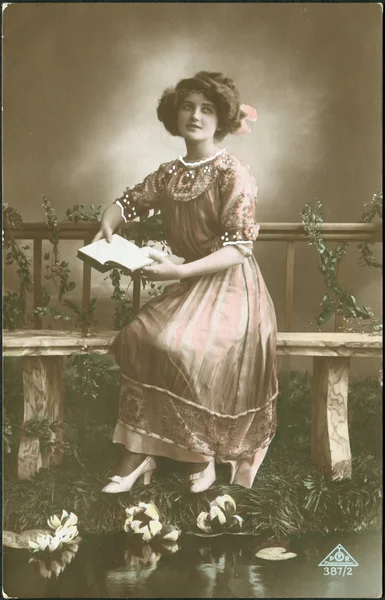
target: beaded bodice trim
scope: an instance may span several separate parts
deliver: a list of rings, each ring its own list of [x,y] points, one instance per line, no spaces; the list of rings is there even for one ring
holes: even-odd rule
[[[188,163],[181,163],[180,158],[177,159],[168,164],[166,168],[168,177],[166,183],[165,190],[168,197],[174,200],[184,202],[196,199],[212,185],[217,178],[221,171],[223,171],[234,165],[235,159],[224,150],[199,165],[192,163],[189,167]]]

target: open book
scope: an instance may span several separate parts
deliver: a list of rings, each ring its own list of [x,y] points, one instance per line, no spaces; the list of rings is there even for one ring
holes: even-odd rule
[[[77,256],[86,263],[103,273],[114,268],[121,268],[132,272],[157,262],[148,256],[149,251],[155,252],[166,257],[166,254],[160,251],[147,246],[140,248],[133,243],[116,234],[112,234],[112,242],[107,242],[107,239],[102,239],[85,246],[78,250]]]

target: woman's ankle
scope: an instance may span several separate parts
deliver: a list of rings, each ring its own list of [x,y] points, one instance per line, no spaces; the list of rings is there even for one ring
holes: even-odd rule
[[[124,449],[120,460],[115,471],[115,474],[120,476],[125,477],[135,470],[145,459],[147,455],[129,452],[127,449]]]
[[[188,473],[191,474],[198,473],[206,469],[208,462],[204,462],[206,463],[188,463]]]

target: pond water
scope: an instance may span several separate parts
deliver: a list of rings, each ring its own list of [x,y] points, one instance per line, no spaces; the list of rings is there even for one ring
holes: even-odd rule
[[[256,557],[255,553],[261,548],[261,540],[253,536],[226,536],[207,538],[183,535],[179,543],[179,548],[165,551],[155,550],[148,546],[135,546],[123,535],[111,535],[83,539],[74,558],[58,576],[47,577],[50,566],[29,562],[31,554],[26,551],[3,547],[3,590],[9,597],[30,598],[256,598],[373,598],[382,596],[382,534],[375,533],[347,534],[331,538],[310,537],[290,541],[290,550],[296,553],[297,557],[282,561],[267,561]],[[351,574],[327,574],[318,565],[340,543],[359,565],[350,569]]]

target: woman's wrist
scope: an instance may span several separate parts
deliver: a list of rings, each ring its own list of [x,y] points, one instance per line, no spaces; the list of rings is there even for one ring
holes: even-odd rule
[[[185,263],[177,266],[178,272],[178,278],[182,280],[188,277],[188,273],[186,269],[186,267],[189,265]]]
[[[226,246],[204,257],[191,262],[179,265],[178,270],[180,279],[211,274],[225,270],[233,266],[243,263],[245,259],[245,255],[233,246]]]
[[[125,222],[122,214],[120,206],[115,203],[108,206],[103,213],[101,221],[101,225],[110,227],[114,231],[118,227]]]

